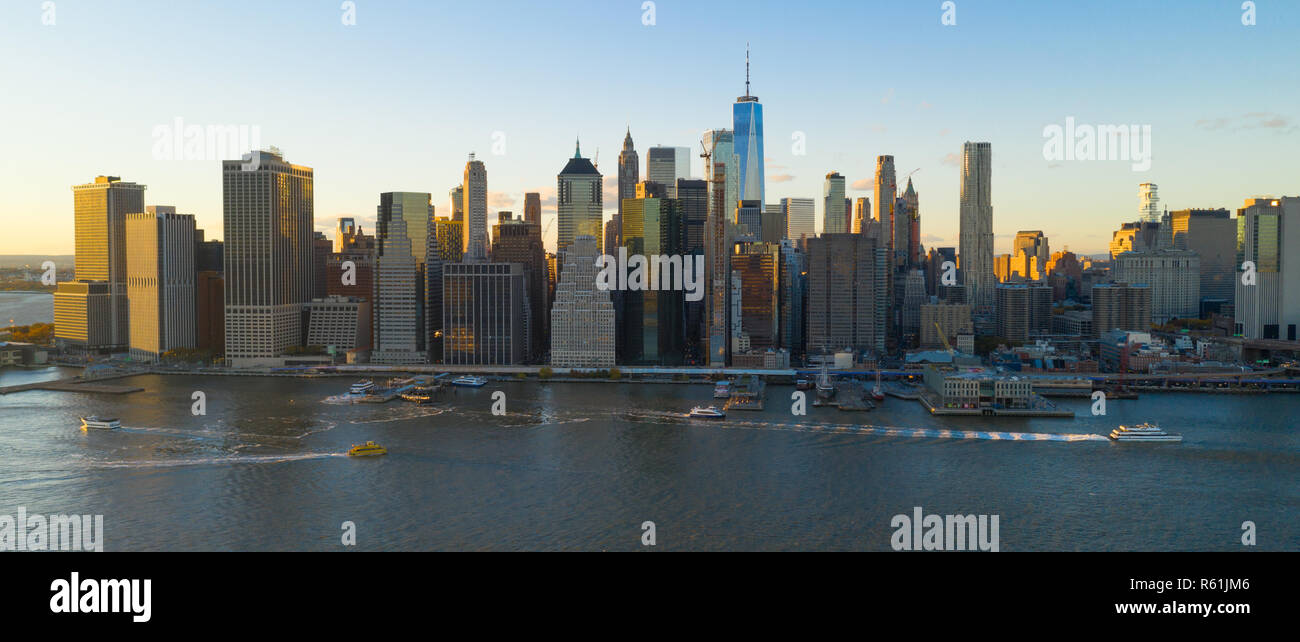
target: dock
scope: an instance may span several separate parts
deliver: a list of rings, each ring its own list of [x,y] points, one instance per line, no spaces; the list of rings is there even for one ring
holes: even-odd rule
[[[143,387],[106,383],[106,381],[139,375],[133,372],[88,379],[73,377],[48,381],[0,387],[0,395],[36,390],[68,392],[92,394],[126,394],[143,391]]]

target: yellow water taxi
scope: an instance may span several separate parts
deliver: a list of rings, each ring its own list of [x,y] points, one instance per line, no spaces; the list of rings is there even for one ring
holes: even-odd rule
[[[348,456],[357,457],[381,456],[387,454],[387,450],[383,446],[379,445],[372,441],[368,441],[363,445],[353,444],[347,453]]]

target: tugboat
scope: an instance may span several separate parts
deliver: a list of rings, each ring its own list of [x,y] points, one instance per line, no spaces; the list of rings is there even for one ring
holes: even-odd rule
[[[452,381],[452,385],[464,387],[481,387],[487,384],[488,381],[486,377],[478,376],[462,376]]]
[[[348,456],[355,457],[369,457],[387,455],[387,450],[383,446],[379,445],[372,441],[368,441],[363,445],[353,444],[347,453]]]
[[[80,418],[82,423],[81,428],[84,431],[95,429],[98,430],[115,430],[121,427],[119,420],[115,418],[102,418],[94,416]]]
[[[1110,439],[1119,442],[1182,442],[1182,436],[1178,434],[1168,433],[1157,426],[1148,422],[1134,426],[1120,426],[1109,434]]]
[[[687,416],[694,419],[701,419],[720,420],[726,417],[725,413],[714,406],[702,407],[696,406],[689,412]]]

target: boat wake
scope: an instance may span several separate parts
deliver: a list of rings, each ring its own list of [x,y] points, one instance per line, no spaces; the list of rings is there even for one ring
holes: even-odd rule
[[[259,464],[271,464],[323,459],[347,456],[342,453],[305,453],[288,455],[235,455],[212,457],[195,457],[171,459],[110,462],[92,462],[91,467],[99,469],[153,469],[164,468]]]
[[[680,413],[649,411],[624,412],[625,417],[635,420],[646,420],[650,423],[683,423],[734,428],[865,435],[910,438],[973,440],[1071,442],[1109,441],[1105,435],[1078,433],[1041,433],[959,430],[848,424],[762,422],[730,419],[723,423],[712,421],[691,419]]]

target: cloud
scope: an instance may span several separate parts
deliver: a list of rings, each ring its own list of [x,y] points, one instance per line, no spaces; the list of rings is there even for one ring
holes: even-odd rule
[[[789,174],[776,174],[768,176],[768,181],[775,183],[780,183],[792,181],[795,177]]]
[[[933,105],[927,101],[922,101],[919,105],[920,110],[921,109],[930,109]]]
[[[872,132],[877,133],[882,133],[887,131],[887,128],[883,125],[877,124],[872,126]]]
[[[943,237],[939,237],[933,234],[924,234],[920,239],[921,242],[926,243],[937,243],[942,242],[945,240]]]
[[[952,131],[948,128],[945,128],[940,130],[939,135],[942,136],[940,137],[949,135]]]
[[[888,104],[892,102],[894,98],[895,94],[895,88],[889,88],[884,96],[881,100],[881,104]]]
[[[515,199],[504,192],[489,192],[488,201],[488,206],[499,209],[511,207],[515,203]]]
[[[854,181],[851,185],[851,189],[861,191],[871,191],[875,189],[875,178],[864,178]]]
[[[942,164],[954,167],[961,167],[961,156],[956,153],[950,153],[940,160]]]
[[[1252,112],[1242,116],[1232,117],[1221,117],[1197,120],[1194,124],[1196,128],[1208,131],[1217,131],[1221,130],[1238,131],[1256,129],[1264,129],[1277,130],[1283,133],[1290,133],[1297,130],[1298,126],[1288,117],[1279,114],[1267,112]]]

